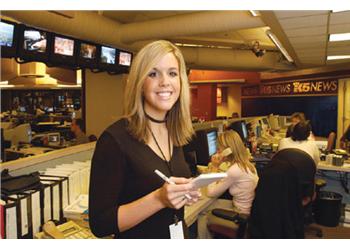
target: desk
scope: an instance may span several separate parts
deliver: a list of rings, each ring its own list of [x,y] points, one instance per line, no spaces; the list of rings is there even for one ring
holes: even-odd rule
[[[6,161],[12,160],[16,160],[16,159],[29,156],[42,154],[48,152],[53,151],[53,149],[52,148],[42,147],[29,147],[27,148],[20,148],[19,150],[13,149],[5,149],[5,157]]]
[[[215,202],[217,198],[210,198],[203,194],[203,192],[202,191],[202,196],[199,201],[190,206],[186,206],[185,208],[184,215],[184,219],[186,223],[187,226],[189,227],[197,220],[198,216],[201,212],[206,210]]]
[[[344,165],[340,167],[341,166],[335,166],[330,164],[326,164],[326,162],[324,161],[320,161],[317,167],[318,170],[322,170],[335,171],[346,172],[350,172],[350,163],[344,163]]]

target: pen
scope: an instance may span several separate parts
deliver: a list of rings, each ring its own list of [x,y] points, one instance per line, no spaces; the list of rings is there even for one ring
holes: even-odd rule
[[[176,184],[172,181],[166,176],[161,172],[158,170],[153,171],[161,178],[166,182],[169,184]],[[190,200],[192,199],[190,195],[186,194],[185,193],[185,197]]]

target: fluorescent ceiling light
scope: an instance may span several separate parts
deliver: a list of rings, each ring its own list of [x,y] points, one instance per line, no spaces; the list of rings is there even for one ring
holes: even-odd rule
[[[341,33],[339,34],[330,34],[329,39],[329,41],[343,41],[350,40],[350,33]]]
[[[276,36],[269,30],[267,30],[266,33],[267,35],[279,49],[281,52],[289,62],[293,63],[294,61],[290,55],[288,53]]]
[[[334,9],[336,10],[332,10],[332,13],[343,12],[348,11],[350,10],[340,9]]]
[[[350,59],[350,55],[337,55],[335,56],[327,56],[327,60],[337,60],[346,59]]]
[[[249,12],[250,12],[252,16],[257,17],[255,16],[260,16],[260,12],[256,10],[249,10]]]

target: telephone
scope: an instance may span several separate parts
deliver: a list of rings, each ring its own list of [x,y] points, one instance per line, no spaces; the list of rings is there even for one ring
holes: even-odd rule
[[[37,233],[34,238],[43,239],[96,239],[96,238],[91,232],[89,229],[81,227],[73,221],[69,221],[63,224],[57,226],[51,221],[47,221],[43,226],[43,232]]]

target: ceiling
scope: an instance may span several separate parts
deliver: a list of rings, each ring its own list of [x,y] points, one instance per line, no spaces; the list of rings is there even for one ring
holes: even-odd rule
[[[310,11],[260,11],[260,15],[255,17],[251,15],[249,11],[239,10],[235,11],[70,11],[65,11],[60,15],[45,11],[3,11],[1,14],[24,23],[84,39],[128,49],[136,52],[146,43],[153,40],[164,39],[170,40],[178,45],[182,49],[187,63],[192,68],[224,70],[245,70],[271,72],[326,67],[336,65],[343,68],[350,68],[350,59],[329,61],[326,60],[328,55],[335,55],[350,54],[350,41],[334,42],[327,41],[330,33],[350,33],[350,11],[333,12],[324,10]],[[265,33],[270,29],[275,34],[295,62],[288,63],[275,45]],[[263,57],[256,57],[252,51],[253,45],[258,40],[260,48],[267,51]]]
[[[281,40],[283,45],[287,47],[287,51],[291,54],[298,68],[318,67],[333,64],[350,62],[350,60],[337,60],[327,61],[327,56],[336,55],[350,54],[350,41],[332,42],[328,42],[328,35],[334,33],[350,33],[350,11],[342,11],[334,13],[324,10],[313,11],[260,11],[261,15],[253,18],[260,18],[266,24],[256,28],[233,30],[228,30],[224,32],[208,33],[193,36],[177,37],[170,38],[171,40],[178,43],[203,45],[210,46],[226,46],[238,49],[251,49],[254,42],[258,40],[262,49],[273,50],[278,51],[278,49],[266,34],[266,30],[271,29],[274,34]],[[192,13],[195,11],[102,11],[100,14],[124,24],[147,21]],[[280,28],[274,30],[273,26],[279,26]],[[283,41],[290,46],[283,44]],[[266,15],[270,17],[266,19]]]

